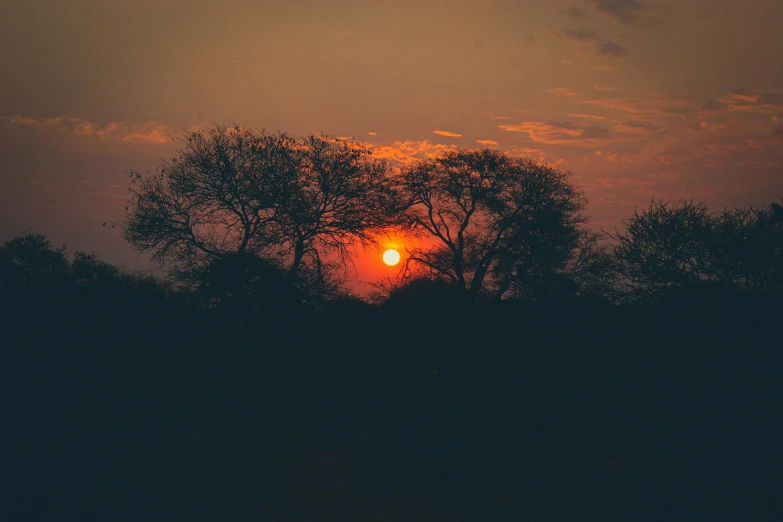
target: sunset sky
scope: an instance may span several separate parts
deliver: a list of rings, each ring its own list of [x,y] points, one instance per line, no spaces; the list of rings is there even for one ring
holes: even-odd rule
[[[28,229],[45,233],[57,244],[100,252],[107,261],[142,268],[145,258],[132,252],[115,231],[100,225],[120,218],[127,195],[126,169],[150,170],[176,151],[169,137],[214,122],[233,122],[296,134],[319,131],[362,139],[396,164],[433,154],[444,147],[492,146],[569,169],[586,193],[593,222],[610,230],[653,197],[704,200],[713,208],[780,201],[783,190],[783,1],[773,0],[3,0],[0,9],[0,242]]]

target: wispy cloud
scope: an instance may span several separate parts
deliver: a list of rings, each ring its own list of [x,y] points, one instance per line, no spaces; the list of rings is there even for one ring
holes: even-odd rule
[[[642,14],[649,8],[649,3],[639,0],[586,0],[596,6],[597,10],[606,14],[626,24],[633,24],[642,22],[647,24],[656,22],[651,18]]]
[[[56,190],[60,188],[56,185],[42,180],[34,179],[30,179],[32,180],[28,180],[28,183],[34,186],[45,189],[50,190]]]
[[[521,156],[533,159],[540,163],[557,163],[557,161],[551,161],[551,158],[542,150],[537,148],[510,146],[507,150],[510,155],[517,156]]]
[[[514,125],[501,125],[497,127],[503,131],[526,133],[532,141],[548,144],[562,144],[582,146],[592,146],[608,138],[608,131],[604,128],[568,122],[549,122],[529,121]]]
[[[398,164],[407,164],[420,159],[430,159],[435,157],[447,150],[455,150],[457,145],[450,145],[434,143],[427,140],[421,141],[398,141],[387,145],[381,144],[369,144],[375,158],[385,159]]]
[[[604,42],[597,43],[595,48],[595,52],[597,56],[606,57],[621,57],[626,55],[625,49],[619,45],[613,42],[608,41]]]
[[[571,6],[566,9],[566,14],[572,18],[581,20],[587,18],[587,12],[583,9],[576,6]]]
[[[118,121],[103,125],[90,121],[68,116],[62,116],[39,119],[17,115],[0,117],[0,121],[6,121],[13,125],[19,125],[37,128],[71,132],[77,135],[116,139],[122,141],[135,142],[164,143],[170,139],[173,131],[163,123],[153,121],[139,122]]]
[[[733,89],[730,93],[716,100],[712,100],[705,105],[706,109],[756,113],[763,114],[772,114],[783,113],[783,95],[776,93],[766,92],[757,90],[739,89]]]
[[[626,55],[625,49],[617,43],[600,38],[597,34],[590,30],[584,29],[577,29],[575,30],[566,30],[564,34],[568,38],[583,44],[589,44],[593,46],[595,55],[601,57],[621,57]]]
[[[576,113],[570,113],[567,115],[571,117],[580,118],[598,120],[607,120],[608,118],[601,116],[588,114]]]
[[[615,88],[610,86],[606,86],[597,84],[593,84],[593,89],[600,92],[615,92],[618,90]]]
[[[577,93],[576,93],[569,89],[565,87],[559,87],[552,89],[548,90],[549,93],[559,96],[567,96],[565,97],[577,96]]]
[[[653,94],[642,98],[610,98],[586,100],[583,102],[586,104],[596,105],[604,108],[631,113],[639,117],[648,116],[673,115],[683,115],[695,112],[697,108],[691,101],[688,96],[680,95],[664,95]]]
[[[483,146],[499,146],[499,143],[493,140],[476,140],[476,144],[477,143]]]
[[[461,137],[464,135],[457,133],[449,131],[441,130],[435,130],[434,133],[435,134],[446,137],[455,137],[453,138]]]
[[[666,130],[663,128],[654,126],[643,122],[625,121],[618,124],[612,127],[612,131],[627,134],[632,134],[651,135],[660,133]]]

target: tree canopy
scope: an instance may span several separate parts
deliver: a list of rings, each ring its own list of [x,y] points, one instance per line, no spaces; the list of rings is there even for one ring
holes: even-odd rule
[[[449,151],[437,158],[416,163],[403,172],[401,183],[408,205],[405,215],[412,229],[434,240],[434,246],[417,249],[411,252],[409,262],[419,265],[474,295],[485,291],[498,299],[511,290],[519,292],[530,287],[531,281],[565,266],[580,237],[580,226],[587,220],[583,213],[585,201],[578,189],[568,182],[570,173],[490,149]]]
[[[321,281],[327,276],[324,266],[330,263],[345,267],[349,260],[348,249],[353,245],[372,242],[376,234],[395,220],[395,202],[386,164],[371,157],[370,151],[358,143],[325,135],[309,135],[303,138],[239,127],[218,125],[210,129],[185,133],[177,156],[159,167],[155,173],[130,172],[134,187],[121,228],[127,241],[142,252],[152,251],[153,258],[181,275],[204,270],[211,261],[230,255],[247,253],[276,260],[293,276]]]

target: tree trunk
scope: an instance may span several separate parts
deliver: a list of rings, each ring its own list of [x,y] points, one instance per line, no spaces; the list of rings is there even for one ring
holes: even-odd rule
[[[293,275],[297,274],[300,266],[303,259],[304,251],[304,238],[299,238],[296,243],[294,255],[294,259],[291,267],[289,273]]]

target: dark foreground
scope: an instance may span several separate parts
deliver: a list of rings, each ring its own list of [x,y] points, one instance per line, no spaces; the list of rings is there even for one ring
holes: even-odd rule
[[[780,301],[671,301],[654,309],[632,309],[582,301],[547,305],[471,305],[450,300],[416,300],[372,308],[348,302],[322,312],[258,317],[240,323],[229,314],[132,308],[121,303],[79,304],[31,298],[4,314],[2,361],[2,436],[0,502],[3,520],[160,521],[639,521],[780,520],[783,485]]]

